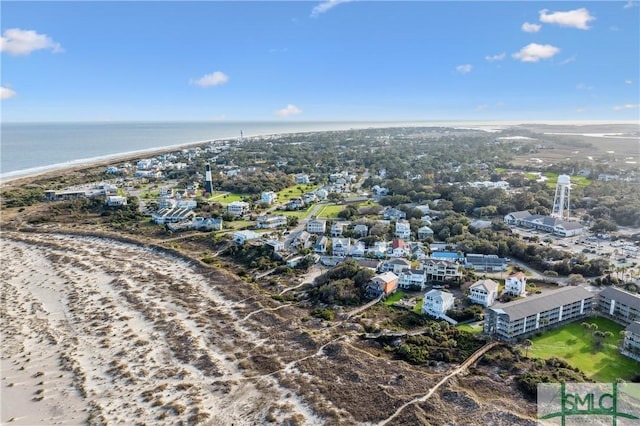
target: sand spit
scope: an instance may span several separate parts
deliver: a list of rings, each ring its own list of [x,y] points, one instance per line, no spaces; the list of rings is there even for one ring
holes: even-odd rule
[[[213,282],[187,262],[137,246],[99,238],[45,234],[16,234],[3,239],[1,247],[2,269],[2,341],[1,422],[26,425],[43,424],[130,424],[134,421],[140,424],[261,424],[268,413],[277,422],[296,415],[308,424],[321,423],[295,393],[280,387],[273,375],[240,368],[242,357],[249,357],[252,349],[268,345],[258,324],[265,313],[252,312],[269,308],[229,299],[215,288],[229,283]]]

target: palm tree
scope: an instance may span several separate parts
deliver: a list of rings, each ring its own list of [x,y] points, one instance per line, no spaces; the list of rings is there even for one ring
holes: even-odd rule
[[[529,339],[525,339],[523,343],[523,344],[525,347],[525,357],[528,357],[528,352],[529,348],[533,345],[533,342]]]

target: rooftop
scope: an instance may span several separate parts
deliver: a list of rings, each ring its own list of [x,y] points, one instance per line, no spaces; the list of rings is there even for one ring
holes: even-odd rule
[[[577,286],[575,287],[565,287],[555,291],[532,296],[522,299],[507,303],[499,303],[495,305],[490,309],[500,314],[503,313],[507,315],[511,321],[523,318],[560,307],[560,306],[577,302],[584,299],[592,298],[595,296],[583,287]]]

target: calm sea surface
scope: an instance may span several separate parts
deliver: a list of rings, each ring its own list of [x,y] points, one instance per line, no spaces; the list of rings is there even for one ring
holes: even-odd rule
[[[122,154],[167,147],[175,147],[195,142],[224,138],[238,138],[242,129],[244,136],[330,130],[344,130],[352,128],[414,126],[429,126],[446,124],[431,122],[413,122],[407,123],[393,122],[220,122],[105,122],[101,123],[1,123],[0,166],[0,179],[7,179],[99,160]]]

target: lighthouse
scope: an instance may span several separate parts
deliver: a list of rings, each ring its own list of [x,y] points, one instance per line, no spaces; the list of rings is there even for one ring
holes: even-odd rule
[[[210,164],[206,164],[206,172],[205,176],[206,180],[205,187],[205,192],[209,194],[213,194],[212,184],[212,180],[211,169]]]

